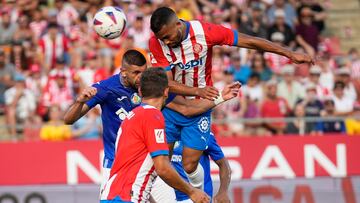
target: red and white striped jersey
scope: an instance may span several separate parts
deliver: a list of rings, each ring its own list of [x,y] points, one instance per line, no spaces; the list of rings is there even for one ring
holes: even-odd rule
[[[149,201],[151,187],[157,175],[155,171],[154,163],[152,158],[161,155],[169,155],[165,134],[165,125],[162,113],[154,107],[149,105],[141,105],[129,113],[127,117],[123,122],[119,130],[115,146],[116,150],[115,160],[111,169],[110,176],[101,194],[101,200],[110,200],[119,199],[126,202],[135,202],[137,203]]]
[[[211,74],[212,68],[212,47],[216,45],[236,45],[238,40],[238,35],[237,31],[226,28],[220,25],[197,21],[185,21],[187,27],[186,34],[186,38],[182,41],[180,47],[172,48],[168,46],[163,42],[154,36],[149,40],[149,48],[151,52],[151,62],[153,66],[170,67],[173,73],[174,80],[191,87],[199,87],[212,86]]]

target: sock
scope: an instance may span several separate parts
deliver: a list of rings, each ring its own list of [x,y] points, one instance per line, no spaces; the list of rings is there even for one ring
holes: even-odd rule
[[[190,174],[189,174],[185,172],[188,178],[191,185],[196,188],[203,190],[204,186],[204,170],[202,166],[198,163],[196,170]]]

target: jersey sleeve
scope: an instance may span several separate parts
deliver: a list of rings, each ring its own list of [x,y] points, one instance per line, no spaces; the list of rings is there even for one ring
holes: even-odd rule
[[[145,122],[144,128],[145,141],[147,148],[150,153],[151,157],[155,157],[161,155],[169,155],[168,144],[167,146],[165,131],[165,124],[164,119],[160,111],[158,112],[152,110],[148,112],[145,118],[144,116]]]
[[[97,84],[91,85],[96,88],[97,88],[97,92],[95,96],[88,101],[86,103],[89,108],[92,108],[98,104],[100,104],[104,101],[106,100],[107,95],[106,90],[102,87],[101,86],[99,83],[95,83]]]
[[[216,161],[221,159],[224,158],[224,154],[222,150],[216,141],[216,140],[212,132],[209,138],[209,142],[208,147],[206,151],[206,153],[210,156],[212,160]]]
[[[221,45],[223,45],[236,46],[238,42],[238,33],[236,30],[227,28],[221,25],[218,25],[205,22],[202,22],[203,27],[207,41],[210,46]]]
[[[166,105],[170,103],[174,100],[177,95],[173,93],[170,93],[170,91],[167,100],[166,98],[165,105]]]
[[[162,67],[166,67],[170,65],[164,54],[160,43],[156,37],[152,37],[149,41],[150,57],[150,59],[152,66]]]

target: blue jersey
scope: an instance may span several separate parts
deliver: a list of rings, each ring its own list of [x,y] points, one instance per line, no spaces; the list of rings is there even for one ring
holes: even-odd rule
[[[111,168],[114,158],[115,148],[115,144],[118,131],[122,121],[125,119],[127,114],[141,103],[141,99],[133,88],[123,86],[120,75],[117,74],[105,80],[99,82],[93,85],[93,87],[97,88],[97,94],[91,99],[86,103],[91,109],[98,104],[101,106],[102,111],[101,115],[103,127],[104,159],[103,166],[106,168]]]
[[[215,161],[219,160],[225,157],[220,147],[217,143],[215,138],[213,134],[211,132],[211,136],[209,138],[208,148],[204,151],[202,156],[201,157],[199,162],[203,168],[204,170],[204,190],[211,198],[213,194],[213,189],[211,176],[210,169],[210,161],[209,157]],[[182,166],[182,158],[183,144],[179,141],[175,143],[175,144],[171,161],[172,164],[182,178],[188,182],[189,182],[184,170]],[[189,199],[189,197],[184,193],[177,190],[175,190],[176,197],[177,201],[181,201]]]

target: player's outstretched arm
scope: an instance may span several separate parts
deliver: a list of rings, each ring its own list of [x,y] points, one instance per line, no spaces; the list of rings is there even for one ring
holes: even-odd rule
[[[188,183],[183,180],[176,171],[171,165],[168,156],[160,155],[153,158],[156,173],[171,187],[183,192],[189,196],[193,202],[198,203],[206,203],[210,202],[210,198],[207,195],[207,194],[200,190],[193,187]]]
[[[238,37],[237,46],[251,49],[255,49],[263,51],[270,52],[285,56],[291,60],[295,63],[309,63],[314,64],[314,59],[310,56],[307,54],[300,53],[294,52],[286,48],[269,41],[265,39],[260,38],[247,35],[246,34],[238,33]]]
[[[215,101],[205,100],[187,100],[180,96],[176,96],[172,102],[167,105],[167,107],[184,115],[189,117],[202,114],[203,113],[225,101],[229,100],[237,96],[240,89],[241,85],[239,82],[235,82],[231,84],[226,86],[221,92],[221,96],[216,99]]]
[[[70,106],[70,107],[65,114],[64,117],[65,124],[72,124],[75,122],[88,112],[91,109],[86,105],[85,101],[86,102],[96,95],[97,91],[98,90],[94,87],[88,87],[82,91],[76,100],[73,105]]]
[[[231,179],[231,171],[230,166],[227,159],[225,157],[221,159],[214,162],[218,165],[219,169],[220,183],[220,187],[217,193],[214,198],[214,203],[230,203],[230,200],[228,194],[228,189]]]

